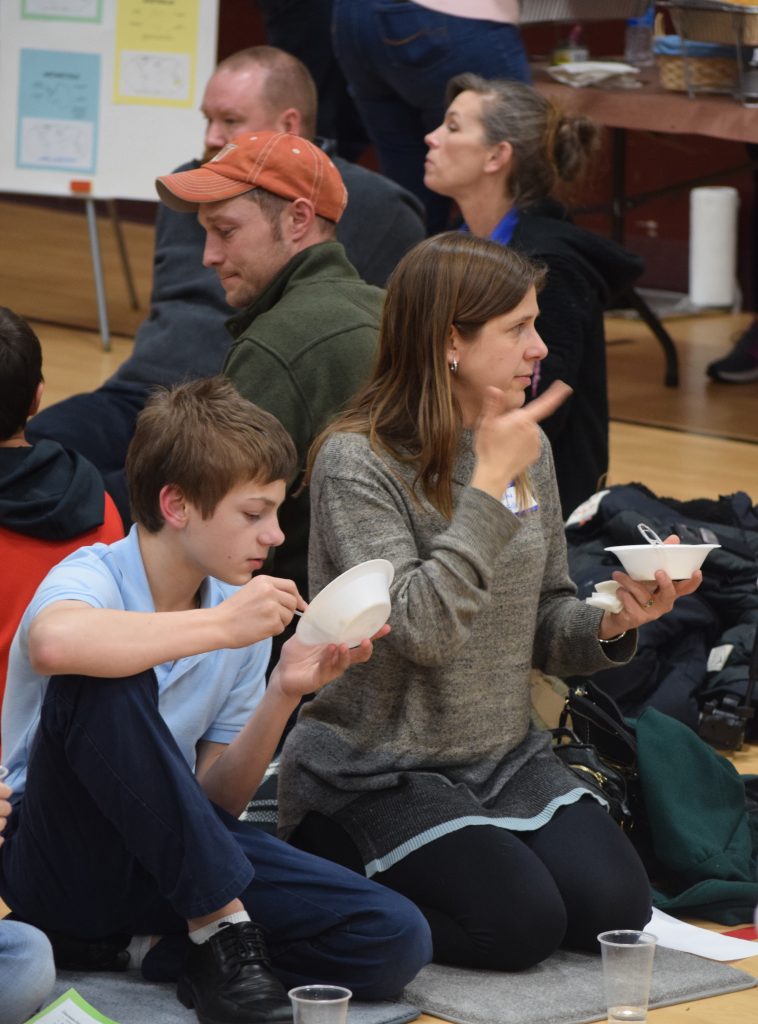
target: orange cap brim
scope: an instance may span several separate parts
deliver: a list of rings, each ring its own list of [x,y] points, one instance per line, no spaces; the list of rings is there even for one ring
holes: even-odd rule
[[[170,208],[180,212],[195,212],[199,204],[221,201],[241,195],[256,187],[247,182],[235,180],[210,169],[205,165],[192,170],[161,176],[156,179],[156,186],[160,199]]]

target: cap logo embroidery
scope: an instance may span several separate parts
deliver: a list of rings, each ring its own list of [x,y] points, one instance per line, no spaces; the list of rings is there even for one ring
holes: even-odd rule
[[[234,150],[238,148],[236,144],[230,142],[225,145],[209,162],[213,163],[225,157],[229,153]]]

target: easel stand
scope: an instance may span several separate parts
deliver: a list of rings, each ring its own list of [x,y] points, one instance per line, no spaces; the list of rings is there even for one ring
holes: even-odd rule
[[[101,338],[103,347],[106,351],[110,349],[110,334],[99,237],[95,204],[97,200],[91,196],[82,196],[85,205],[98,311]],[[139,305],[124,238],[119,219],[115,199],[104,199],[109,213],[129,296],[131,308],[137,310]]]

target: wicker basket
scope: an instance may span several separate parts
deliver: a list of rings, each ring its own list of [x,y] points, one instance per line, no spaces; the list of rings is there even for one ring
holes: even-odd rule
[[[668,90],[684,92],[733,92],[738,82],[737,48],[705,42],[694,41],[664,34],[664,17],[659,11],[655,18],[653,47],[662,87]]]
[[[725,92],[732,92],[737,85],[738,73],[736,60],[723,57],[686,57],[690,80],[690,87],[696,91]],[[681,56],[672,56],[656,55],[656,61],[659,71],[661,86],[667,90],[684,92],[689,90],[685,67],[685,58]]]
[[[751,10],[741,10],[739,6],[734,6],[732,10],[702,10],[690,8],[684,5],[672,7],[672,16],[678,32],[689,39],[717,43],[729,44],[758,45],[758,14]]]
[[[649,0],[603,0],[599,4],[597,0],[520,0],[520,24],[548,22],[569,22],[622,19],[642,16],[649,5]]]

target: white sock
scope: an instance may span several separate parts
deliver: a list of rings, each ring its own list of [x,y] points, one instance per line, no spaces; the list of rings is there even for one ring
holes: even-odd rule
[[[129,969],[140,969],[143,959],[151,947],[153,936],[149,935],[135,935],[131,939],[127,948],[130,957],[129,964]]]
[[[219,928],[225,924],[232,924],[250,921],[249,915],[246,911],[242,910],[224,916],[215,920],[209,924],[198,929],[189,932],[189,937],[195,944],[200,944],[206,941],[217,932]]]

